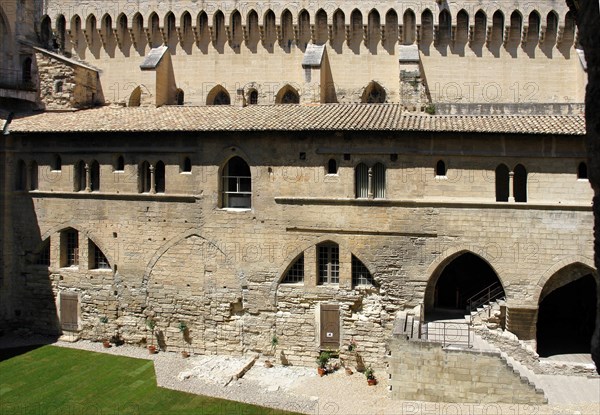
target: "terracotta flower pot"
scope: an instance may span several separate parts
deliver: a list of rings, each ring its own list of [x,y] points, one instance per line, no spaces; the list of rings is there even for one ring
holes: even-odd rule
[[[186,351],[181,351],[181,354],[183,358],[187,358],[189,357],[189,353]]]
[[[105,340],[107,339],[103,340],[103,347],[106,348],[110,348],[111,346],[110,342],[108,341],[110,340]]]
[[[352,375],[353,373],[353,371],[348,367],[346,367],[345,370],[346,375]]]
[[[377,384],[377,380],[374,378],[369,378],[368,377],[367,382],[369,386],[373,386]]]
[[[150,354],[155,354],[156,352],[156,346],[155,346],[151,345],[153,346],[148,346],[149,355]]]
[[[319,376],[323,377],[326,373],[326,369],[321,367],[318,367],[318,372]]]

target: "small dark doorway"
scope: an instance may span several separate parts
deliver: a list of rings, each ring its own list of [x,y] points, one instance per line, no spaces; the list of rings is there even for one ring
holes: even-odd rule
[[[539,305],[537,327],[537,351],[540,356],[545,357],[558,354],[590,353],[591,345],[591,339],[595,326],[595,320],[597,303],[596,296],[596,282],[593,275],[589,274],[552,291],[543,298]]]
[[[504,291],[500,282],[495,272],[489,264],[480,257],[472,253],[467,252],[460,255],[446,265],[438,279],[435,286],[433,307],[437,309],[451,309],[455,310],[466,311],[472,301],[476,302],[481,301],[487,302],[504,296]],[[485,297],[491,293],[491,298]]]

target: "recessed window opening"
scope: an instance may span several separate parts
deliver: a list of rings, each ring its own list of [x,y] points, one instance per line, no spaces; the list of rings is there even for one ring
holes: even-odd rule
[[[223,170],[222,181],[222,203],[224,208],[242,208],[247,209],[251,208],[251,174],[249,166],[242,158],[235,156],[229,160]]]
[[[330,159],[328,162],[327,173],[330,174],[337,174],[338,170],[338,168],[337,163],[335,159]]]
[[[338,244],[328,243],[318,245],[317,249],[318,259],[319,284],[339,284],[339,248]]]
[[[302,283],[304,280],[304,255],[303,252],[287,271],[284,278],[282,282],[285,283]]]

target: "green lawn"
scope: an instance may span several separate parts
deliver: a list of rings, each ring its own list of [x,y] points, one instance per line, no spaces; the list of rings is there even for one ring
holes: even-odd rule
[[[22,415],[75,415],[84,414],[105,415],[154,414],[158,415],[187,414],[243,415],[248,414],[281,414],[285,412],[229,401],[211,398],[156,387],[156,380],[152,361],[113,356],[105,354],[50,346],[44,346],[0,362],[0,415]]]

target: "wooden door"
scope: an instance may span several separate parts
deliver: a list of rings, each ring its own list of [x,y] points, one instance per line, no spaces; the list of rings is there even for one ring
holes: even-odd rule
[[[340,346],[340,320],[339,305],[330,305],[322,304],[320,310],[320,347],[323,349],[338,349]]]

